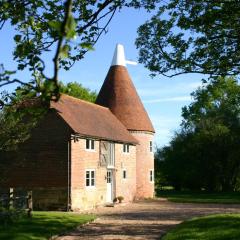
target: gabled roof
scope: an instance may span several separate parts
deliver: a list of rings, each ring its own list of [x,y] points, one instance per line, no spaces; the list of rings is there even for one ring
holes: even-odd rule
[[[137,140],[130,134],[122,123],[113,115],[109,109],[92,103],[62,94],[58,102],[51,102],[51,108],[55,108],[58,113],[72,129],[75,133],[84,136],[93,137],[93,138],[109,140],[119,142],[124,142],[128,143],[137,144]]]
[[[96,103],[103,106],[108,107],[112,112],[124,125],[128,130],[132,130],[145,131],[155,132],[153,126],[136,90],[125,66],[126,61],[124,56],[123,45],[117,46],[112,63],[112,65],[109,70],[103,85],[101,89],[97,98]]]

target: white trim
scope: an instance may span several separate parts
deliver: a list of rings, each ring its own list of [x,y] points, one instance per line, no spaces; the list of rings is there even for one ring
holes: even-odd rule
[[[154,169],[149,169],[149,174],[148,178],[149,176],[149,181],[150,183],[154,183]],[[152,176],[152,181],[151,182],[151,178]],[[152,175],[151,174],[152,171]]]
[[[125,154],[130,154],[130,144],[125,144],[125,142],[122,146],[122,152]],[[128,148],[128,151],[124,151],[125,147],[125,145],[127,150]]]
[[[90,189],[92,189],[96,188],[96,169],[85,169],[85,173],[84,177],[85,181],[85,188]],[[86,179],[87,181],[86,174],[86,173],[88,170],[90,175],[89,180],[90,185],[88,187],[86,184]],[[94,185],[91,185],[92,176],[91,178],[91,172],[94,172]]]
[[[85,151],[90,152],[96,152],[96,150],[94,149],[85,149]]]
[[[96,145],[95,147],[96,143],[95,145],[96,141],[94,139],[86,138],[85,141],[85,150],[89,152],[96,152]],[[89,141],[89,147],[91,148],[87,148],[87,141]],[[93,142],[93,147],[95,148],[92,148],[92,144]]]
[[[151,139],[149,142],[149,152],[152,153],[153,153],[153,141]]]

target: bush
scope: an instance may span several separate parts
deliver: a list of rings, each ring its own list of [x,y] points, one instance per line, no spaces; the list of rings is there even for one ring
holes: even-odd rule
[[[15,209],[8,209],[1,207],[0,208],[0,225],[5,226],[10,225],[8,224],[13,224],[15,222],[19,220],[19,218],[24,217],[24,212],[23,210]]]
[[[118,196],[117,198],[120,204],[124,199],[124,197],[122,196]]]

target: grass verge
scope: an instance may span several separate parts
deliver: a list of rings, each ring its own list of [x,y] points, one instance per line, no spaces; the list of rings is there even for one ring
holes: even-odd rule
[[[196,218],[187,221],[180,224],[174,229],[165,235],[162,239],[163,240],[218,240],[235,240],[240,239],[240,214],[220,214],[216,215],[212,215],[204,217]]]
[[[81,215],[76,213],[58,212],[33,212],[33,216],[31,219],[27,218],[23,218],[11,225],[6,227],[0,226],[0,239],[23,240],[45,240],[55,235],[60,234],[75,228],[77,226],[88,222],[94,220],[94,216],[90,215]]]
[[[202,191],[203,192],[195,192],[185,191],[187,192],[181,191],[157,191],[157,196],[167,198],[169,201],[183,203],[211,203],[232,204],[240,204],[240,192],[216,193],[210,193]]]

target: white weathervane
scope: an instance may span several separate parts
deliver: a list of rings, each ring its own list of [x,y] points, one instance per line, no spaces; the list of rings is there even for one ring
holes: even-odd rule
[[[126,66],[126,64],[135,65],[137,65],[137,62],[133,61],[127,60],[125,58],[124,48],[123,45],[119,44],[117,44],[115,50],[111,66],[119,65],[122,66]]]

